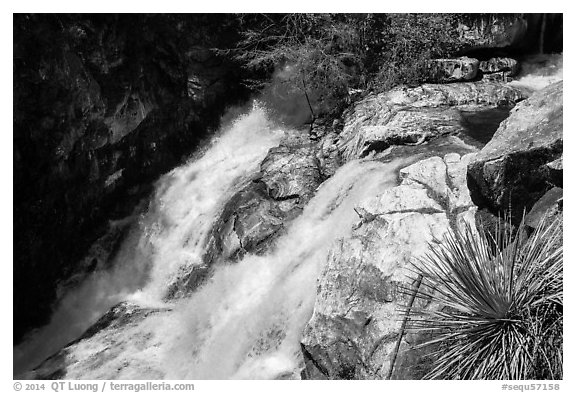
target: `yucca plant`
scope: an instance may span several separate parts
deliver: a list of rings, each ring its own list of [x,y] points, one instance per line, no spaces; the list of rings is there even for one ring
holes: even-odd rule
[[[411,290],[413,295],[431,302],[437,306],[408,310],[411,316],[408,329],[426,339],[417,346],[418,350],[426,352],[430,366],[425,378],[432,379],[562,379],[563,305],[563,254],[561,217],[550,222],[543,219],[529,237],[524,231],[496,230],[497,235],[490,234],[469,224],[449,232],[444,238],[431,244],[429,254],[412,265],[422,279],[420,287]]]

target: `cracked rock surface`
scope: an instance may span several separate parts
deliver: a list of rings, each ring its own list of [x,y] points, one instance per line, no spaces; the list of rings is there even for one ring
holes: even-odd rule
[[[420,363],[418,353],[409,349],[420,339],[411,334],[402,335],[401,328],[403,318],[401,309],[409,303],[409,296],[401,292],[399,288],[414,285],[417,278],[408,268],[427,252],[429,242],[446,234],[451,228],[462,225],[466,221],[473,224],[476,208],[471,201],[466,184],[466,167],[475,153],[463,155],[451,153],[444,156],[425,159],[400,170],[400,184],[360,203],[356,208],[360,219],[350,237],[342,239],[333,246],[317,283],[317,296],[313,314],[304,331],[301,343],[306,363],[305,377],[313,379],[417,379],[425,365]],[[399,350],[397,354],[395,348],[399,343]]]
[[[345,115],[344,127],[339,139],[338,146],[345,161],[363,157],[374,151],[381,151],[393,145],[419,144],[444,135],[462,133],[466,131],[466,122],[471,112],[483,113],[499,107],[512,107],[527,96],[514,86],[493,82],[482,81],[450,84],[427,84],[414,88],[398,87],[387,92],[368,96],[360,101],[350,110]]]

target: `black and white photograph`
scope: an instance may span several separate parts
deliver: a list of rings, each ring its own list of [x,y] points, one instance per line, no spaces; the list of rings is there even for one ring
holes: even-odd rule
[[[384,12],[382,3],[375,12],[283,12],[210,12],[152,13],[13,12],[12,17],[12,150],[12,231],[12,299],[12,379],[6,390],[91,391],[82,381],[180,381],[179,387],[159,385],[168,390],[208,390],[185,381],[222,380],[509,380],[491,390],[550,390],[559,390],[564,377],[563,156],[563,13],[441,12]],[[106,389],[134,390],[110,382]],[[537,388],[526,388],[526,380],[539,381]],[[386,381],[372,388],[386,392]],[[156,390],[150,382],[139,390]]]

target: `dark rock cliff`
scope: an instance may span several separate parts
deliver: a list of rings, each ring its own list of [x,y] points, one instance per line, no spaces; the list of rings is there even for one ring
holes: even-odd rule
[[[546,192],[554,187],[562,187],[563,125],[563,82],[559,81],[536,93],[513,109],[509,118],[502,122],[491,141],[487,144],[468,167],[468,184],[475,204],[481,208],[486,208],[495,214],[501,214],[510,208],[515,222],[519,222],[524,211],[528,212],[532,207]]]
[[[146,194],[153,179],[180,162],[217,123],[225,107],[245,97],[246,93],[240,86],[240,68],[229,60],[214,54],[211,48],[234,44],[236,37],[235,20],[227,15],[21,15],[14,15],[14,234],[14,307],[14,338],[17,343],[28,329],[45,322],[55,295],[55,282],[69,276],[76,262],[96,238],[103,233],[108,219],[125,215],[131,211],[136,201]]]
[[[563,51],[563,14],[544,14],[540,13],[510,14],[496,14],[471,14],[470,19],[460,24],[459,29],[460,39],[466,44],[464,52],[479,57],[492,56],[496,54],[505,55],[523,55],[531,53],[550,53]]]

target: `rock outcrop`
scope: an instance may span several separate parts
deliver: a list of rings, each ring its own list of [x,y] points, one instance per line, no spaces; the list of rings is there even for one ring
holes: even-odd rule
[[[465,110],[468,116],[472,111],[480,112],[500,106],[512,106],[526,97],[521,91],[513,87],[498,83],[486,82],[443,84],[425,84],[416,88],[399,87],[384,93],[369,96],[360,101],[344,115],[345,119],[344,127],[339,137],[339,148],[345,161],[365,156],[372,151],[381,151],[392,145],[419,143],[442,135],[459,133],[465,131],[465,126],[461,111]]]
[[[428,78],[430,82],[435,83],[455,82],[470,81],[475,79],[478,72],[479,65],[479,61],[476,59],[468,57],[462,57],[454,59],[435,59],[428,62]]]
[[[416,163],[400,171],[401,184],[356,206],[360,219],[351,236],[343,239],[333,247],[317,284],[317,296],[313,315],[303,332],[302,347],[306,363],[305,377],[313,379],[417,379],[425,367],[417,352],[410,350],[419,338],[402,332],[403,316],[402,309],[411,301],[402,289],[416,285],[418,280],[410,270],[410,264],[415,263],[427,252],[429,243],[465,221],[473,223],[476,208],[471,201],[466,184],[466,167],[474,153],[463,156],[453,153],[442,158],[434,157]]]
[[[474,202],[481,208],[486,207],[495,214],[505,212],[510,206],[516,222],[520,219],[524,209],[528,211],[545,192],[555,186],[562,187],[561,178],[562,166],[561,161],[563,146],[563,82],[558,82],[538,92],[514,108],[507,120],[503,121],[491,141],[486,145],[468,166],[468,182]]]
[[[508,75],[513,76],[518,72],[519,66],[518,61],[514,59],[510,58],[490,58],[490,59],[479,62],[479,69],[483,74],[487,74],[499,72],[509,72]]]
[[[320,167],[320,172],[323,179],[331,177],[342,164],[342,159],[341,152],[338,147],[338,133],[333,129],[332,132],[327,133],[318,143],[316,156]]]
[[[324,179],[322,175],[320,162],[317,157],[320,147],[330,142],[319,141],[320,145],[310,141],[304,132],[287,136],[278,147],[272,148],[260,165],[260,171],[227,202],[213,228],[201,266],[193,266],[191,271],[181,274],[168,291],[167,298],[171,298],[189,295],[197,288],[209,273],[215,263],[225,261],[235,261],[243,257],[246,253],[261,254],[271,248],[279,236],[284,233],[288,224],[301,213],[304,207],[314,194],[317,188]]]
[[[225,207],[216,231],[216,244],[220,246],[225,255],[232,256],[238,253],[250,252],[259,253],[271,247],[271,240],[284,225],[300,213],[303,207],[313,195],[321,180],[320,169],[313,144],[302,140],[286,142],[275,148],[271,149],[261,165],[259,175],[249,184],[229,201]]]
[[[233,257],[246,252],[261,253],[270,247],[279,230],[300,213],[322,180],[319,162],[316,156],[315,145],[309,141],[305,135],[289,137],[277,147],[271,149],[261,164],[259,174],[227,203],[215,229],[215,243],[226,257]]]
[[[510,58],[498,58],[492,58],[480,62],[479,67],[483,79],[488,80],[506,82],[510,82],[514,76],[518,73],[519,68],[519,64],[517,60]]]
[[[536,229],[538,225],[541,221],[548,222],[559,214],[563,214],[563,188],[555,187],[545,193],[534,205],[525,218],[524,224],[531,229]]]
[[[452,59],[436,59],[428,61],[427,72],[427,78],[429,82],[434,83],[467,82],[468,81],[479,80],[499,82],[510,82],[519,70],[519,62],[514,59],[506,57],[494,57],[487,60],[480,61],[466,56]]]

